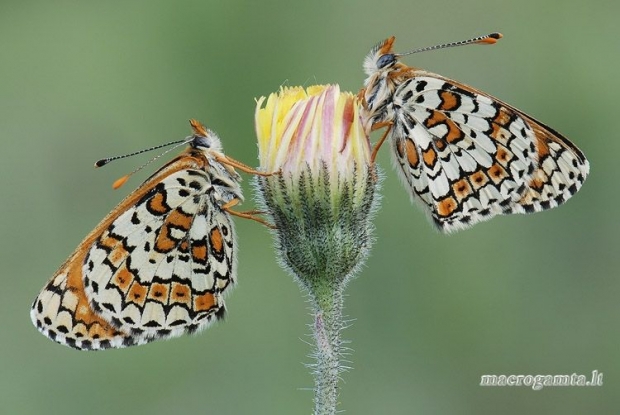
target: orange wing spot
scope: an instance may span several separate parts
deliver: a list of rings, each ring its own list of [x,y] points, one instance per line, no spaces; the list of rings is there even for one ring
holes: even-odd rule
[[[179,303],[186,304],[188,307],[191,306],[191,291],[189,286],[184,284],[174,282],[172,285],[172,289],[170,299],[170,303]]]
[[[207,249],[206,245],[196,245],[192,246],[192,257],[195,261],[204,263],[205,261],[206,263],[207,255]]]
[[[447,118],[446,123],[446,124],[448,128],[448,133],[445,138],[450,144],[457,142],[463,138],[463,133],[459,127],[451,120]]]
[[[108,258],[113,265],[117,267],[126,259],[129,254],[129,252],[124,248],[122,244],[118,244],[108,256]]]
[[[165,224],[162,226],[155,242],[155,247],[158,252],[166,253],[171,251],[175,249],[177,242],[170,238],[170,228]]]
[[[444,217],[448,216],[456,209],[458,205],[456,201],[451,197],[447,197],[439,202],[437,205],[437,210],[440,216],[444,216]]]
[[[187,253],[189,248],[189,244],[187,240],[184,240],[179,246],[179,250],[184,253]]]
[[[491,125],[492,132],[490,133],[490,137],[501,142],[506,142],[510,134],[505,127],[508,127],[511,122],[511,115],[506,108],[500,107],[498,114],[493,121]]]
[[[150,300],[154,300],[163,304],[167,304],[170,288],[169,284],[153,283],[149,289],[148,298]]]
[[[193,307],[195,312],[207,311],[215,306],[215,296],[210,293],[205,293],[205,294],[194,297],[194,305]]]
[[[126,294],[129,288],[134,281],[134,277],[132,273],[124,266],[118,270],[115,274],[111,282],[117,287],[124,293]]]
[[[536,134],[536,146],[539,159],[541,159],[549,155],[549,147],[545,136],[540,134]]]
[[[481,171],[477,171],[469,176],[469,180],[473,187],[476,190],[484,186],[488,183],[489,179],[487,175],[483,172]]]
[[[505,147],[499,145],[497,151],[495,155],[495,159],[503,166],[507,166],[508,163],[513,157],[512,153],[508,151]]]
[[[511,119],[511,115],[506,108],[502,107],[501,106],[498,114],[493,121],[495,123],[499,125],[504,127],[508,125],[510,123]]]
[[[534,174],[529,184],[530,191],[536,191],[539,195],[547,182],[548,184],[549,179],[545,172],[541,169],[537,169]]]
[[[436,148],[440,151],[444,150],[447,145],[446,141],[443,139],[437,139],[433,141],[433,142]]]
[[[152,198],[148,202],[148,208],[152,213],[162,215],[168,213],[170,209],[165,202],[165,197],[164,193],[158,193]]]
[[[132,302],[140,306],[143,306],[146,300],[147,293],[148,291],[148,287],[140,284],[136,281],[134,281],[130,288],[130,289],[127,295],[127,301]]]
[[[423,152],[423,159],[424,161],[427,166],[432,168],[435,164],[437,160],[437,155],[433,147],[431,146],[430,145],[429,149]]]
[[[459,106],[459,101],[457,96],[453,93],[449,91],[441,91],[440,96],[441,102],[440,109],[446,111],[456,110]]]
[[[504,168],[499,165],[500,164],[494,163],[488,170],[488,175],[494,183],[498,184],[499,183],[508,176],[508,175]]]
[[[414,168],[418,166],[419,161],[419,157],[417,149],[415,143],[411,140],[406,138],[405,143],[405,151],[407,156],[407,160],[410,166]]]
[[[495,123],[492,123],[492,130],[489,136],[495,140],[499,141],[500,142],[505,143],[507,142],[506,131],[503,127]]]
[[[441,123],[445,123],[447,119],[447,117],[442,113],[438,111],[432,110],[432,115],[425,119],[424,124],[427,128],[431,128],[436,125]]]
[[[211,230],[209,237],[210,243],[213,250],[213,251],[217,253],[221,253],[223,249],[223,240],[222,235],[219,229],[219,228],[216,227]]]
[[[543,189],[545,183],[540,179],[537,178],[530,181],[529,187],[539,191]]]
[[[458,200],[460,201],[467,197],[472,193],[472,189],[467,179],[462,179],[452,185],[452,188],[455,195],[456,195]]]
[[[170,213],[167,218],[166,223],[187,231],[190,229],[193,220],[193,216],[185,214],[178,209],[176,209]]]
[[[99,240],[99,244],[109,249],[113,249],[117,246],[120,241],[117,239],[109,236],[106,231],[106,234],[102,236]]]

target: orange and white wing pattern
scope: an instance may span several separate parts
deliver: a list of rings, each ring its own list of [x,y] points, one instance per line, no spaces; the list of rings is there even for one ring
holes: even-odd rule
[[[192,120],[194,134],[187,138],[188,149],[153,175],[116,207],[85,239],[44,288],[32,305],[31,320],[44,335],[57,342],[77,349],[88,350],[124,347],[202,330],[225,313],[223,294],[236,279],[236,244],[233,224],[225,206],[235,200],[242,200],[239,177],[233,169],[220,163],[221,145],[215,133]]]
[[[392,52],[393,37],[376,46],[366,58],[364,66],[368,76],[364,93],[364,108],[368,130],[388,126],[387,136],[392,145],[395,164],[412,197],[424,207],[440,230],[447,232],[463,229],[499,214],[536,212],[558,206],[579,190],[590,169],[584,154],[573,144],[557,132],[507,104],[487,94],[436,74],[406,66],[397,59],[401,56]],[[473,39],[465,43],[488,43],[502,36],[494,34],[487,37]]]

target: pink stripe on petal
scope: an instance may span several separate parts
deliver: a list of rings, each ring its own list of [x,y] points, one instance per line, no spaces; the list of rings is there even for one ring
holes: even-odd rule
[[[343,126],[341,140],[341,151],[349,144],[348,142],[351,131],[351,128],[354,121],[354,115],[355,111],[353,99],[346,99],[345,105],[342,118]]]
[[[289,144],[287,161],[285,163],[284,169],[288,170],[292,172],[299,170],[299,163],[306,161],[304,156],[307,138],[306,125],[313,122],[314,118],[314,105],[315,97],[311,97],[311,98],[300,101],[294,105],[304,112],[299,119],[297,125],[289,125],[294,131]]]
[[[334,155],[333,153],[334,135],[338,128],[336,119],[335,118],[335,111],[337,96],[337,91],[335,86],[329,86],[325,92],[325,102],[322,114],[323,118],[322,129],[322,158],[328,165],[332,164]]]

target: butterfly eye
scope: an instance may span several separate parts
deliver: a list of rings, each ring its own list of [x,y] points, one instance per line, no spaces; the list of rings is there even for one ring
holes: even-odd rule
[[[377,67],[378,69],[382,69],[392,64],[396,61],[396,56],[393,54],[385,54],[380,57],[377,61]]]
[[[198,136],[193,139],[191,143],[191,146],[195,148],[202,147],[206,148],[210,148],[211,146],[211,141],[206,138],[208,137]]]

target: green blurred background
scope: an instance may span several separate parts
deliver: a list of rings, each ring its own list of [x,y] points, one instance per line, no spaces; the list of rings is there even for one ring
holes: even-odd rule
[[[189,117],[199,118],[222,136],[227,154],[256,166],[256,148],[253,127],[254,98],[277,90],[279,86],[337,82],[346,90],[358,91],[364,81],[360,62],[375,43],[394,33],[399,51],[501,31],[506,37],[494,47],[468,47],[411,56],[406,62],[481,88],[557,128],[573,140],[588,155],[593,171],[580,192],[562,208],[529,216],[500,217],[449,237],[437,234],[407,197],[390,165],[388,150],[378,156],[386,174],[383,203],[376,220],[376,245],[366,266],[349,288],[345,312],[355,321],[343,335],[352,341],[351,371],[344,375],[340,408],[351,414],[538,414],[617,413],[620,409],[620,324],[620,258],[618,106],[620,50],[617,1],[396,1],[275,1],[106,1],[3,1],[0,6],[0,174],[2,203],[0,252],[3,272],[0,294],[0,413],[7,414],[191,414],[310,414],[312,380],[302,363],[308,363],[308,306],[293,280],[275,264],[270,234],[255,222],[236,220],[240,246],[239,286],[228,299],[229,319],[199,336],[98,353],[77,352],[47,340],[32,327],[28,316],[31,300],[89,230],[157,165],[152,165],[118,192],[111,189],[111,182],[143,162],[141,157],[118,162],[98,171],[92,168],[93,161],[187,136]],[[588,374],[594,369],[604,372],[604,387],[557,387],[534,391],[527,387],[480,388],[481,374]],[[251,189],[246,179],[247,208],[251,208]]]

